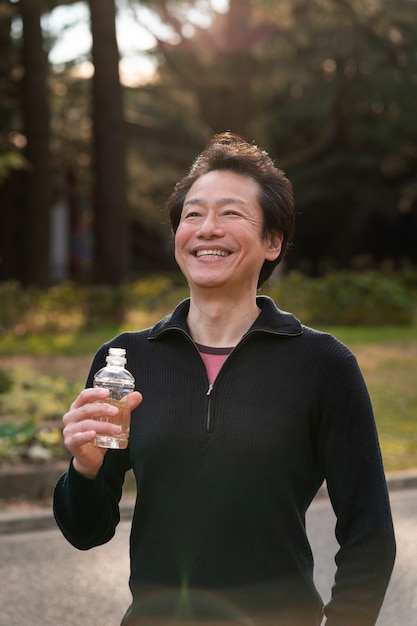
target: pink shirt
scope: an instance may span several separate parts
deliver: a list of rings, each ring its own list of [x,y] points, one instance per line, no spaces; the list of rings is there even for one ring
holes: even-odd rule
[[[201,356],[205,364],[210,384],[214,383],[216,377],[226,359],[233,349],[232,347],[219,348],[206,346],[199,344],[197,344]]]

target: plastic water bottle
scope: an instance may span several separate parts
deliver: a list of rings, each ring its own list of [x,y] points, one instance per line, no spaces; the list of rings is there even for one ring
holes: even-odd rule
[[[104,435],[98,434],[92,443],[100,447],[118,449],[122,449],[127,448],[130,429],[131,412],[128,404],[123,398],[135,389],[135,380],[133,376],[126,368],[126,350],[123,348],[110,348],[106,360],[106,366],[98,371],[94,377],[94,387],[101,387],[110,390],[110,396],[102,402],[116,406],[119,410],[115,416],[104,416],[99,420],[110,422],[121,426],[121,433],[117,435]]]

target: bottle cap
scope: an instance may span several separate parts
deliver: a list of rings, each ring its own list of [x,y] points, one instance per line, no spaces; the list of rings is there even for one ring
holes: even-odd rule
[[[121,365],[126,363],[126,350],[123,348],[109,348],[109,352],[107,357],[106,358],[106,362],[112,361],[116,364]]]
[[[109,348],[109,354],[110,356],[123,357],[126,355],[126,350],[123,348]]]

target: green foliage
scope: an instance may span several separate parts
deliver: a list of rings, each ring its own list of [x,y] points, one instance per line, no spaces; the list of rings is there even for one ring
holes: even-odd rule
[[[329,274],[325,277],[313,279],[308,278],[297,272],[292,272],[276,286],[268,288],[267,292],[275,299],[281,308],[292,310],[303,322],[315,325],[369,326],[380,325],[408,325],[413,323],[416,313],[416,292],[405,287],[402,281],[412,282],[411,273],[404,277],[400,275],[387,276],[379,272],[371,271],[363,272],[346,271]]]
[[[292,271],[286,274],[276,283],[263,285],[261,291],[272,298],[280,309],[290,311],[299,318],[304,321],[308,318],[308,295],[310,288],[311,280],[299,271]]]
[[[187,0],[183,2],[147,2],[151,17],[147,26],[152,30],[157,22],[160,39],[150,53],[156,63],[155,79],[138,87],[124,86],[126,127],[128,142],[126,189],[132,238],[131,257],[135,267],[149,267],[149,263],[169,262],[169,229],[160,211],[168,191],[186,170],[210,134],[230,128],[265,146],[294,183],[300,217],[294,254],[318,268],[324,258],[336,262],[337,267],[348,267],[353,254],[368,254],[380,260],[407,256],[416,262],[412,236],[416,228],[416,126],[415,103],[417,22],[415,1],[405,0],[365,3],[356,0],[349,2],[244,0],[230,3],[224,11],[216,12],[209,0],[197,3]],[[92,83],[76,71],[79,59],[55,67],[50,76],[51,137],[52,197],[66,196],[76,217],[90,201],[93,181],[91,107],[87,106]],[[25,137],[14,129],[22,127],[21,113],[25,109],[20,85],[19,34],[10,27],[13,15],[22,11],[21,3],[3,3],[2,41],[4,78],[0,86],[0,184],[2,176],[19,166]],[[10,241],[22,241],[14,217],[27,187],[16,189],[12,186],[4,196],[9,199],[3,227]],[[26,250],[10,245],[2,254],[3,267],[21,267]],[[120,3],[119,11],[130,19],[141,19],[138,2]],[[61,31],[44,22],[44,37],[60,40]],[[108,305],[107,318],[124,314],[119,300]],[[410,228],[402,229],[408,211]],[[6,253],[10,256],[9,265],[3,263]],[[95,308],[92,304],[90,314],[93,319]],[[54,4],[45,5],[46,13]]]
[[[26,453],[36,436],[36,427],[32,424],[27,422],[22,424],[17,425],[10,422],[2,422],[0,424],[0,460],[12,460],[21,457],[25,457]]]
[[[12,385],[12,381],[10,373],[0,369],[0,394],[7,392],[11,387]]]
[[[411,293],[414,292],[415,298],[417,293],[417,267],[407,264],[402,270],[399,276],[399,280],[404,288]]]
[[[48,290],[42,290],[35,287],[24,288],[16,281],[6,281],[0,283],[0,330],[4,332],[11,331],[19,335],[24,335],[31,332],[38,332],[41,328],[42,332],[54,332],[73,326],[78,323],[80,315],[80,304],[83,300],[83,288],[67,283],[63,283]]]
[[[8,384],[0,393],[0,460],[22,458],[41,461],[57,457],[65,456],[62,437],[60,420],[79,391],[81,385],[68,382],[62,378],[46,376],[27,368],[15,368],[6,374],[0,369],[0,380],[7,379]]]
[[[413,384],[416,374],[416,326],[409,324],[416,301],[417,285],[416,271],[409,266],[399,273],[346,272],[313,280],[297,271],[287,274],[277,283],[264,286],[262,292],[274,298],[280,308],[291,311],[304,322],[331,332],[354,350],[362,367],[376,411],[386,469],[391,470],[416,466],[417,441],[413,425],[416,398]],[[134,281],[122,290],[98,289],[67,283],[43,293],[23,289],[16,284],[0,284],[0,296],[9,295],[1,300],[0,318],[4,328],[6,315],[10,326],[0,339],[0,354],[25,354],[92,355],[99,345],[122,330],[145,327],[170,311],[187,292],[184,280],[176,275],[168,276],[154,276]],[[68,457],[62,441],[61,418],[83,385],[23,368],[0,369],[0,462],[37,461]],[[126,318],[123,325],[108,325],[100,312],[123,293]],[[86,322],[86,304],[89,298],[96,304],[95,325],[81,328]],[[12,334],[14,322],[18,328],[25,323],[37,332],[23,332],[18,338]],[[68,322],[59,322],[60,313],[73,321],[72,331],[68,333]],[[80,313],[71,318],[71,311]],[[380,327],[383,319],[388,326]]]
[[[184,278],[180,274],[168,276],[166,275],[153,275],[131,284],[128,294],[128,302],[130,307],[134,309],[146,309],[152,311],[175,307],[178,301],[188,296],[188,289]]]
[[[3,343],[12,336],[30,338],[34,352],[42,337],[50,336],[56,347],[65,350],[66,336],[107,327],[111,334],[127,324],[136,327],[149,323],[172,310],[178,302],[188,296],[188,288],[184,279],[179,274],[147,276],[118,288],[96,285],[89,286],[66,282],[42,291],[35,288],[24,288],[14,281],[0,283],[0,328],[3,334]],[[313,279],[293,270],[276,284],[263,286],[262,292],[271,295],[282,309],[290,310],[306,323],[326,325],[400,325],[412,323],[416,312],[417,271],[409,266],[403,272],[387,274],[371,271],[345,271]]]
[[[65,379],[60,377],[53,378],[24,367],[12,369],[10,376],[11,382],[9,389],[0,395],[0,413],[5,420],[22,421],[28,420],[36,425],[43,420],[55,420],[60,418],[74,398],[75,392],[79,389],[79,385],[73,384],[69,385]]]
[[[118,324],[123,323],[129,310],[133,309],[160,310],[174,305],[187,294],[184,280],[177,275],[167,276],[156,276],[151,275],[116,288],[106,285],[82,285],[66,281],[43,291],[34,287],[25,288],[15,281],[0,282],[0,332],[26,336],[33,334],[51,334],[76,331],[83,328],[94,328],[98,326]]]
[[[327,275],[327,277],[313,281],[309,297],[309,311],[312,322],[319,322],[323,324],[361,325],[412,324],[414,316],[414,302],[410,294],[402,287],[400,283],[377,272],[369,272],[361,273],[349,271]]]
[[[28,169],[28,163],[26,159],[19,153],[15,151],[9,151],[0,155],[0,183],[1,185],[4,181],[10,174],[12,170],[21,169]]]
[[[0,283],[0,331],[3,332],[11,328],[15,328],[19,321],[25,314],[26,311],[32,308],[34,302],[32,298],[32,292],[29,290],[24,290],[17,281],[11,280]]]

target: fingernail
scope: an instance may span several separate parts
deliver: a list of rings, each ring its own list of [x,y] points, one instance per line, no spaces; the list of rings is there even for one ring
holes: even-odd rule
[[[111,415],[116,415],[119,411],[120,410],[116,407],[112,405],[109,405],[108,408],[108,414]]]
[[[120,434],[121,430],[121,426],[117,425],[112,425],[112,430],[113,434]]]

